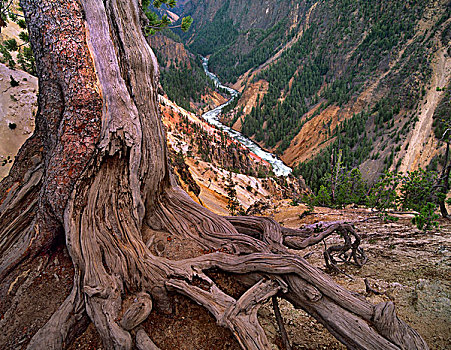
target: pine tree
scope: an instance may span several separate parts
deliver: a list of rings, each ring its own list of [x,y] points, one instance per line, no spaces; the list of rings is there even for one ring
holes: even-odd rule
[[[226,186],[227,197],[228,201],[227,208],[232,216],[238,215],[241,211],[242,213],[243,209],[237,197],[237,193],[235,188],[236,184],[233,180],[232,174],[231,170],[228,174]]]

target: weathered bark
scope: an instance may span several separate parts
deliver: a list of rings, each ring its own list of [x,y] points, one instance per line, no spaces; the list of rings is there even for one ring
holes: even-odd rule
[[[344,255],[348,250],[358,264],[363,255],[358,246],[360,241],[350,225],[340,223],[321,229],[288,230],[269,219],[252,217],[219,217],[194,202],[175,185],[168,164],[164,130],[160,118],[157,100],[158,69],[156,59],[141,32],[142,20],[138,0],[22,0],[33,49],[36,55],[40,89],[36,133],[20,152],[10,176],[1,183],[0,232],[0,282],[18,264],[50,246],[58,235],[64,234],[75,271],[73,292],[27,346],[31,349],[60,349],[66,347],[77,333],[83,330],[88,319],[93,322],[107,349],[157,349],[140,325],[153,309],[171,312],[169,291],[185,294],[209,310],[221,325],[231,329],[244,349],[269,349],[270,345],[257,319],[257,310],[263,301],[277,294],[310,313],[351,349],[427,349],[427,345],[415,331],[398,319],[391,303],[375,305],[335,284],[328,276],[288,249],[302,249],[320,241],[337,230],[345,235],[345,245],[332,250]],[[156,231],[163,230],[178,238],[214,253],[196,256],[197,249],[176,260],[153,255],[153,238],[143,235],[144,224]],[[218,269],[236,276],[249,289],[237,300],[223,292],[205,273],[211,269]]]

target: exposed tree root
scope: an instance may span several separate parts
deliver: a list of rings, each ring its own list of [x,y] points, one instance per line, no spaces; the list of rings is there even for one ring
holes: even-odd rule
[[[302,307],[326,326],[333,334],[350,348],[363,349],[408,349],[411,343],[403,344],[404,340],[387,328],[387,324],[395,325],[398,331],[405,333],[410,331],[413,339],[419,338],[418,334],[397,318],[389,307],[390,313],[384,312],[386,306],[375,306],[332,282],[328,276],[310,265],[302,258],[292,254],[278,252],[272,254],[268,242],[264,253],[257,252],[239,255],[222,253],[213,253],[189,259],[174,261],[154,256],[140,239],[130,234],[136,230],[129,228],[106,238],[109,230],[103,229],[99,231],[89,240],[83,238],[83,232],[77,234],[79,242],[71,241],[68,245],[75,262],[82,262],[85,277],[79,289],[84,291],[87,313],[98,329],[106,347],[113,349],[132,349],[134,337],[128,332],[140,326],[152,308],[149,293],[156,302],[166,300],[166,291],[178,291],[204,306],[211,312],[220,324],[230,329],[245,349],[270,349],[265,333],[258,324],[256,313],[261,302],[278,293],[298,307]],[[238,301],[220,290],[204,272],[212,269],[217,269],[242,276],[249,275],[241,281],[250,287]],[[112,203],[103,199],[110,198],[107,188],[115,187],[107,180],[116,181],[125,178],[115,172],[123,168],[113,159],[102,179],[105,187],[96,198],[103,203]],[[130,306],[122,297],[125,290],[142,290],[134,293],[136,299]],[[224,239],[224,244],[241,250],[234,237],[243,234],[237,233]],[[271,219],[249,218],[255,223],[262,223],[266,227],[275,227]],[[200,210],[194,201],[189,208],[177,208],[188,212]],[[109,210],[98,203],[92,203],[92,207],[102,211]],[[125,210],[118,210],[118,223],[110,222],[109,226],[113,227],[121,222],[120,216]],[[82,248],[77,259],[74,254],[76,246]],[[61,318],[59,310],[49,322]],[[84,210],[90,218],[89,212],[90,201]],[[237,240],[247,247],[249,240]],[[32,344],[40,342],[38,332]],[[418,348],[427,348],[420,340]],[[391,317],[391,321],[383,320],[384,315]],[[206,216],[202,222],[207,222],[212,219]],[[94,182],[91,189],[101,185]],[[165,206],[170,212],[172,206]],[[73,228],[85,226],[77,224]],[[243,222],[242,218],[234,220]],[[111,218],[116,215],[107,215]]]
[[[286,247],[297,250],[300,250],[319,243],[328,237],[336,233],[344,238],[344,244],[327,248],[324,255],[327,268],[338,269],[334,255],[337,255],[340,260],[348,262],[352,260],[358,266],[362,266],[367,262],[367,258],[363,250],[360,246],[361,240],[351,223],[343,222],[331,222],[325,223],[321,222],[307,226],[301,229],[284,228],[272,219],[268,218],[254,217],[227,217],[227,220],[231,222],[239,232],[259,239],[271,245],[273,251],[287,252]]]
[[[138,350],[160,350],[153,342],[149,337],[146,332],[142,329],[138,329],[136,333],[136,346]]]
[[[16,181],[9,189],[0,206],[0,221],[2,224],[0,240],[0,281],[19,263],[24,259],[35,236],[36,216],[43,172],[43,165],[39,165],[24,177],[25,185],[20,187]]]
[[[203,274],[202,278],[209,283],[208,287],[204,289],[194,286],[184,281],[176,280],[168,280],[167,286],[189,297],[193,300],[207,308],[214,316],[220,325],[224,326],[230,329],[237,338],[241,346],[245,349],[270,349],[270,345],[265,334],[258,321],[257,316],[257,311],[263,301],[277,293],[280,288],[277,282],[269,280],[261,280],[254,285],[237,300],[234,299],[223,292],[207,277]]]

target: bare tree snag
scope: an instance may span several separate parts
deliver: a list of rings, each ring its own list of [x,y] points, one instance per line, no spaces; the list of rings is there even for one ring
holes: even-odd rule
[[[439,193],[432,193],[432,197],[433,196],[437,197],[441,214],[444,219],[449,217],[445,202],[447,193],[449,192],[449,180],[451,169],[451,162],[449,161],[450,153],[450,141],[449,134],[451,130],[450,129],[446,129],[442,136],[441,141],[446,141],[446,148],[442,170],[433,188]]]
[[[207,308],[220,324],[230,329],[244,349],[270,349],[270,345],[257,318],[257,311],[263,301],[276,295],[305,310],[323,324],[350,349],[428,349],[427,345],[416,331],[397,318],[392,303],[374,305],[338,285],[324,273],[293,252],[322,241],[326,237],[337,232],[344,236],[345,245],[329,251],[360,265],[365,257],[359,247],[360,239],[350,225],[343,223],[293,230],[283,228],[271,219],[252,217],[219,217],[196,203],[177,186],[168,164],[165,136],[157,101],[158,66],[155,57],[142,34],[143,18],[138,0],[20,0],[27,21],[39,77],[39,107],[34,135],[22,148],[9,176],[0,183],[0,283],[4,283],[12,271],[44,250],[50,249],[57,238],[63,236],[75,270],[72,292],[28,345],[29,349],[65,349],[77,334],[84,331],[89,321],[94,324],[107,349],[159,349],[140,325],[151,312],[171,312],[172,306],[168,293],[182,293]],[[163,231],[196,249],[191,249],[178,256],[159,256],[153,234]],[[222,291],[208,276],[208,270],[220,270],[238,279],[248,290],[237,299]]]
[[[285,348],[285,350],[292,350],[289,340],[284,324],[284,323],[280,310],[277,298],[276,296],[273,296],[272,299],[273,308],[275,316],[281,335],[283,344],[284,344]]]

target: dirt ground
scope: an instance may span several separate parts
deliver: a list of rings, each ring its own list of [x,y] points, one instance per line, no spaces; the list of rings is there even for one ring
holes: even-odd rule
[[[31,134],[34,130],[34,115],[37,109],[36,95],[38,86],[37,78],[27,73],[20,70],[13,70],[0,63],[0,166],[0,180],[7,175],[17,152],[20,147]],[[18,82],[18,86],[11,86],[11,77]],[[10,123],[16,124],[14,129],[10,129]],[[5,165],[3,160],[7,160]],[[12,160],[11,164],[8,159]]]
[[[275,219],[288,227],[298,227],[304,224],[322,221],[349,220],[368,220],[355,224],[362,238],[362,245],[369,258],[368,263],[361,268],[351,265],[341,265],[343,274],[334,274],[333,277],[336,282],[351,290],[366,296],[373,303],[391,300],[395,303],[398,315],[417,330],[424,338],[432,349],[451,349],[451,221],[441,220],[439,229],[425,233],[412,226],[410,215],[400,215],[397,222],[386,223],[365,209],[332,210],[327,208],[315,208],[315,214],[299,220],[299,213],[306,209],[304,206],[292,207],[286,204],[279,207],[274,214]],[[289,303],[282,301],[281,310],[287,325],[287,330],[294,349],[345,349],[319,324],[304,312],[294,309]],[[273,315],[271,305],[266,305],[260,312],[261,319],[270,338],[277,343],[278,339],[277,328]],[[304,251],[303,255],[312,252],[307,261],[322,269],[325,268],[321,247],[317,246]],[[380,296],[366,295],[364,278],[369,280],[371,287],[386,294]],[[326,241],[327,246],[339,242],[338,237],[331,237]]]
[[[0,289],[0,349],[4,350],[15,349],[25,349],[30,339],[47,321],[70,292],[73,278],[73,266],[66,249],[61,244],[50,253],[41,254],[30,263],[22,267],[6,278],[8,283],[3,283]]]
[[[332,275],[335,280],[347,288],[366,296],[373,303],[391,300],[395,303],[399,316],[415,328],[425,338],[431,349],[449,349],[451,342],[451,222],[441,221],[439,230],[424,233],[419,231],[411,224],[408,216],[402,214],[397,222],[385,223],[366,210],[362,209],[335,210],[315,207],[315,213],[300,220],[298,215],[306,209],[303,205],[292,207],[285,201],[266,213],[287,227],[298,227],[304,224],[322,221],[346,220],[365,221],[357,223],[369,261],[362,269],[352,265],[341,265],[342,273]],[[65,249],[60,247],[51,254],[38,256],[34,264],[25,267],[9,278],[9,288],[0,291],[0,349],[24,349],[32,335],[42,326],[68,294],[72,284],[72,266]],[[162,350],[240,349],[237,342],[229,331],[217,325],[212,317],[206,310],[184,297],[173,295],[174,307],[172,315],[153,313],[143,326]],[[345,349],[342,345],[311,317],[301,310],[295,310],[288,302],[280,301],[281,310],[293,349]],[[275,349],[283,349],[271,306],[268,302],[259,312],[259,319]],[[91,324],[87,330],[69,349],[103,349],[96,330]],[[302,251],[302,255],[310,254],[307,261],[324,270],[322,254],[323,245]],[[239,293],[240,286],[224,276],[218,274],[213,277],[224,290]],[[364,278],[368,278],[373,289],[386,293],[380,296],[366,295]],[[339,242],[338,237],[331,237],[326,241],[327,246]],[[18,335],[18,329],[22,329],[22,333]]]

